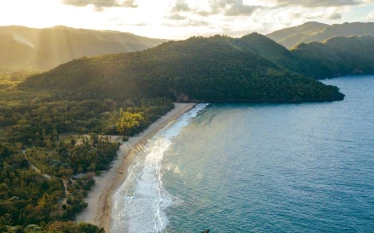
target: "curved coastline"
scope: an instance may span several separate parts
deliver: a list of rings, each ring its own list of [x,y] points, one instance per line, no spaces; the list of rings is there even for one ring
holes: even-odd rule
[[[132,137],[121,145],[119,150],[117,159],[113,161],[112,168],[107,171],[100,176],[95,178],[96,183],[95,187],[91,190],[88,196],[85,200],[88,204],[88,206],[82,213],[78,215],[77,220],[91,223],[104,228],[106,232],[110,232],[112,204],[112,195],[117,190],[127,177],[127,171],[129,167],[133,162],[136,156],[153,136],[159,131],[172,122],[179,118],[179,116],[193,108],[197,104],[193,103],[174,103],[175,106],[172,110],[152,124],[144,131],[138,135]]]

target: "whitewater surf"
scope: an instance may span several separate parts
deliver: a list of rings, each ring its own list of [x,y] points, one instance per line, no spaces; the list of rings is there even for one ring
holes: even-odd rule
[[[138,154],[134,162],[129,168],[127,177],[124,182],[113,195],[112,223],[111,232],[159,232],[164,230],[168,223],[167,217],[164,210],[171,205],[174,199],[163,187],[162,178],[163,173],[162,162],[165,151],[169,148],[172,143],[173,138],[179,134],[183,128],[187,126],[191,120],[196,117],[198,113],[205,108],[208,104],[198,104],[191,110],[182,115],[177,121],[167,126],[156,134],[147,144],[142,152]]]

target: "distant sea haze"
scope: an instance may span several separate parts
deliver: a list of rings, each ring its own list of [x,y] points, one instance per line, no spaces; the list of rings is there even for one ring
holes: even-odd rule
[[[200,105],[154,137],[146,149],[133,164],[131,174],[124,184],[125,189],[116,193],[114,198],[117,204],[113,214],[116,220],[112,233],[119,229],[123,232],[199,232],[208,229],[213,232],[372,232],[374,228],[374,139],[374,100],[374,93],[371,89],[374,85],[374,76],[350,76],[324,81],[324,83],[338,86],[346,96],[344,101],[317,103],[291,104],[218,104]]]

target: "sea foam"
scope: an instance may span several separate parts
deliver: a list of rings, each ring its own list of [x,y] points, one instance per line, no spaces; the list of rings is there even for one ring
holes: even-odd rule
[[[198,104],[191,110],[184,114],[174,123],[166,127],[155,135],[147,144],[142,152],[138,154],[133,164],[129,167],[128,176],[121,186],[113,196],[113,204],[112,215],[113,223],[111,228],[111,232],[138,232],[136,233],[162,232],[168,224],[168,220],[164,210],[171,205],[173,201],[173,197],[164,189],[162,181],[162,162],[165,151],[170,147],[173,138],[179,134],[182,129],[188,125],[191,119],[197,116],[198,112],[205,108],[208,104]]]

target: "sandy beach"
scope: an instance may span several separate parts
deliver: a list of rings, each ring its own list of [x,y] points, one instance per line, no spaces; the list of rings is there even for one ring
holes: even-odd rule
[[[117,159],[113,161],[111,169],[102,174],[101,176],[95,177],[96,185],[90,192],[88,196],[85,200],[88,204],[88,207],[77,217],[77,221],[82,221],[94,224],[104,228],[106,232],[109,232],[111,219],[112,203],[112,196],[114,192],[124,181],[126,179],[128,168],[133,162],[136,156],[146,144],[156,133],[175,120],[185,112],[193,108],[196,105],[192,103],[175,103],[175,108],[151,125],[143,132],[136,136],[132,137],[121,145],[120,148]]]

